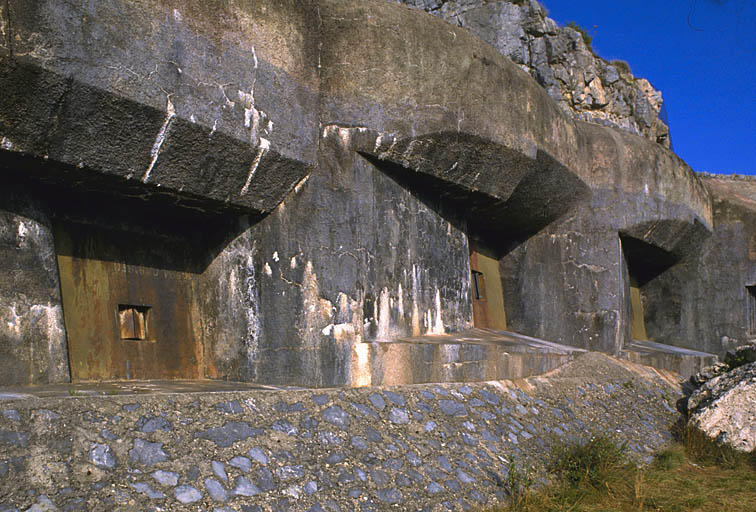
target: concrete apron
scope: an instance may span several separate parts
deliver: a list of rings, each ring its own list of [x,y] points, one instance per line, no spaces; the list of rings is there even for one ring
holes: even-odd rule
[[[419,336],[400,338],[395,341],[367,342],[363,344],[369,352],[368,362],[371,366],[368,379],[363,379],[364,383],[370,385],[396,385],[441,382],[468,382],[509,379],[518,379],[545,373],[561,366],[586,350],[550,342],[514,333],[489,329],[476,328],[452,334]]]
[[[368,354],[362,369],[358,363],[355,368],[364,372],[365,378],[356,380],[356,387],[371,386],[388,386],[452,382],[473,382],[521,379],[544,374],[558,368],[588,351],[511,332],[474,328],[469,330],[451,334],[407,337],[388,342],[362,342],[360,347]],[[293,390],[301,387],[203,379],[187,380],[109,380],[0,388],[0,400],[35,397],[98,396],[179,393],[206,393],[260,390]],[[619,354],[620,358],[687,377],[714,363],[719,359],[715,355],[648,341],[633,340]]]

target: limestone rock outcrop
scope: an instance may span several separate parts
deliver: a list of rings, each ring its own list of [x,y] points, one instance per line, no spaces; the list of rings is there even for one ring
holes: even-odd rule
[[[689,424],[699,429],[719,442],[728,444],[739,450],[750,452],[756,450],[756,363],[751,363],[711,380],[692,394],[688,402],[690,413]]]
[[[609,62],[595,54],[579,32],[569,27],[559,27],[555,21],[547,17],[547,11],[535,0],[399,0],[400,2],[438,16],[453,24],[467,29],[496,48],[536,79],[562,108],[577,119],[620,128],[641,135],[670,148],[669,126],[659,118],[663,103],[662,94],[645,79],[634,77],[628,65],[621,61]]]
[[[690,395],[683,403],[681,409],[688,414],[688,425],[697,428],[718,442],[730,445],[736,449],[747,452],[756,451],[756,344],[750,344],[738,348],[728,353],[724,363],[720,363],[704,370],[690,379],[685,385]],[[700,383],[696,390],[690,389]]]

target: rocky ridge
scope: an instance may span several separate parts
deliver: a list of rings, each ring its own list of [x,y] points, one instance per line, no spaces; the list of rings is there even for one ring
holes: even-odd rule
[[[396,0],[440,17],[453,24],[467,29],[496,48],[538,81],[562,109],[577,119],[618,128],[641,135],[670,148],[669,126],[659,118],[663,104],[662,94],[645,79],[634,77],[627,63],[620,61],[609,62],[594,53],[577,30],[569,27],[559,27],[555,21],[547,17],[547,10],[535,0]]]

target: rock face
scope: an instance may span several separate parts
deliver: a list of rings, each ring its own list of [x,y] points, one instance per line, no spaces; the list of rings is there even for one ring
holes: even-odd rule
[[[689,416],[688,424],[699,429],[718,442],[729,444],[736,449],[748,452],[756,450],[756,342],[727,352],[724,363],[719,363],[703,370],[690,378],[682,388],[690,396],[680,404],[679,410]]]
[[[719,442],[728,444],[739,450],[750,452],[756,449],[756,363],[750,363],[709,381],[691,395],[688,402],[688,406],[691,413],[689,424],[696,427]]]
[[[555,21],[546,16],[546,10],[535,0],[494,1],[490,0],[398,0],[403,3],[438,16],[451,23],[465,28],[492,45],[536,79],[562,108],[577,119],[620,128],[658,142],[666,147],[670,146],[669,127],[659,117],[663,105],[662,94],[645,79],[634,77],[626,62],[618,61],[609,62],[598,56],[585,43],[580,33],[570,27],[558,27]]]

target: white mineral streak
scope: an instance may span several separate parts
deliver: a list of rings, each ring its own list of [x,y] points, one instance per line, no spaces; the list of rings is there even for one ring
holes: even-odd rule
[[[245,281],[246,322],[247,330],[245,341],[245,349],[247,357],[249,361],[256,361],[258,354],[258,343],[261,326],[259,315],[260,308],[257,287],[254,263],[252,256],[248,254],[246,258],[245,272],[246,270]]]
[[[304,316],[302,330],[303,342],[306,349],[314,349],[320,342],[319,338],[315,333],[319,332],[322,333],[322,325],[332,323],[333,311],[333,304],[328,300],[320,297],[318,278],[315,272],[311,261],[307,261],[304,271],[302,285],[302,295]]]
[[[419,270],[414,264],[412,267],[412,297],[413,301],[412,320],[412,336],[419,336],[421,333],[419,304],[420,280]]]
[[[28,229],[23,221],[19,221],[17,231],[17,240],[18,238],[17,245],[19,247],[26,247],[26,237],[28,233]]]
[[[151,161],[142,179],[145,184],[149,179],[152,171],[157,162],[163,145],[166,139],[169,129],[176,114],[175,108],[171,101],[170,97],[167,98],[166,116],[153,144],[151,152]]]
[[[372,382],[372,375],[370,361],[370,345],[366,343],[354,343],[353,355],[352,356],[351,380],[352,386],[359,387],[370,386]]]
[[[388,341],[392,339],[391,332],[391,319],[390,296],[388,288],[384,287],[381,292],[379,302],[379,309],[377,317],[377,330],[376,339],[382,341]]]
[[[270,146],[270,142],[266,139],[261,137],[257,153],[253,161],[247,178],[244,185],[241,190],[240,195],[245,195],[248,191],[250,185],[254,176],[256,173],[261,160],[265,153],[269,150]]]
[[[255,89],[257,77],[258,61],[255,48],[252,47],[253,64],[255,73],[249,92],[238,90],[238,98],[244,107],[244,126],[250,130],[250,142],[257,146],[257,151],[246,180],[240,192],[242,196],[247,193],[253,178],[257,171],[261,161],[266,152],[270,149],[271,144],[269,140],[263,137],[259,136],[261,121],[263,121],[262,131],[268,136],[273,130],[273,123],[264,112],[256,107],[255,93]]]
[[[6,314],[4,315],[7,319],[6,321],[7,333],[16,338],[20,338],[21,334],[21,318],[17,312],[17,302],[12,302],[9,308],[6,309]]]
[[[403,295],[403,291],[401,283],[399,283],[398,288],[398,295],[397,308],[398,314],[400,319],[404,319],[404,312]]]
[[[442,319],[441,299],[440,294],[440,290],[436,288],[435,303],[435,311],[436,309],[435,318],[432,334],[440,335],[445,334],[445,328]]]
[[[61,305],[53,305],[49,302],[45,305],[35,305],[30,308],[31,317],[44,325],[44,331],[48,342],[47,346],[48,352],[48,361],[47,376],[51,382],[63,382],[68,376],[68,368],[64,358],[60,355],[66,353],[66,340],[65,333],[62,327],[64,322]]]
[[[238,285],[238,275],[236,266],[231,266],[225,285],[222,281],[220,291],[224,300],[234,304],[240,304],[242,297]],[[238,351],[241,347],[238,346],[238,339],[228,343],[216,343],[214,346],[214,352],[217,360],[226,362],[231,360],[237,355]],[[226,312],[222,310],[221,313],[223,317]],[[224,255],[224,259],[228,259],[228,255]]]
[[[305,184],[309,179],[310,174],[308,174],[294,186],[294,193],[297,194],[301,191]],[[280,207],[283,209],[284,202],[281,202]]]

